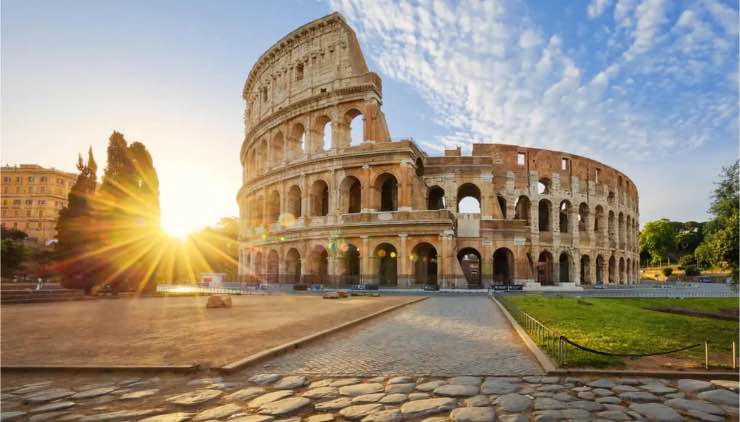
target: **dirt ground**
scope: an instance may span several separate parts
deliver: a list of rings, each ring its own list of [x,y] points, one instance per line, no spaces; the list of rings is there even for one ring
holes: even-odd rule
[[[0,344],[2,365],[185,365],[195,363],[210,366],[221,365],[401,303],[412,301],[414,297],[353,297],[345,299],[327,300],[317,296],[276,295],[272,296],[232,296],[233,307],[229,309],[205,309],[207,297],[127,298],[88,301],[14,305],[3,305],[0,313],[2,333]]]

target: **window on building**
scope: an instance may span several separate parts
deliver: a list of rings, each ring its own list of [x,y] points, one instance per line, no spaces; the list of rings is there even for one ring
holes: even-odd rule
[[[526,159],[526,153],[520,152],[518,152],[517,155],[517,165],[521,166],[525,165]]]
[[[296,66],[296,80],[298,81],[303,80],[304,76],[304,67],[302,63]]]
[[[59,178],[57,180],[57,184],[61,185],[65,184],[64,183],[63,179]]]
[[[13,201],[14,206],[20,206],[21,204],[21,200],[19,199],[17,199]]]
[[[39,206],[45,206],[46,203],[45,200],[39,200],[38,203]]]
[[[267,102],[268,100],[268,94],[267,87],[262,87],[261,90],[262,100],[263,102]]]
[[[568,170],[569,166],[569,159],[567,158],[561,158],[561,170]]]
[[[16,183],[18,184],[22,184],[22,177],[16,177]]]
[[[597,168],[595,172],[595,183],[599,183],[600,169]]]
[[[28,183],[34,183],[34,176],[28,176],[27,179]]]
[[[6,183],[10,183],[11,178],[7,176],[6,175],[3,179],[3,182]]]
[[[26,200],[25,203],[25,205],[30,207],[31,206],[32,206],[33,201],[31,200]]]

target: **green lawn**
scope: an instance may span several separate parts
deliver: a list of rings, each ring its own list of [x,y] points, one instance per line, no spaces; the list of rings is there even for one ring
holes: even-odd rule
[[[510,303],[576,343],[594,349],[614,353],[652,353],[674,349],[710,340],[710,354],[731,356],[731,343],[738,340],[739,325],[737,321],[727,321],[659,312],[646,309],[652,307],[678,307],[715,312],[722,308],[738,307],[738,298],[701,298],[679,299],[657,298],[586,298],[580,304],[577,298],[557,297],[546,297],[539,295],[523,295],[519,296],[506,296]],[[628,358],[607,357],[589,353],[570,353],[567,366],[586,367],[624,367]],[[703,364],[703,347],[669,355],[675,357],[687,358]]]

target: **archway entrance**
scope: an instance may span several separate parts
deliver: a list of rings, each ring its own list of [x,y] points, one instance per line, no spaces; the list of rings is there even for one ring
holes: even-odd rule
[[[337,243],[337,264],[338,268],[337,275],[340,277],[338,281],[340,285],[352,285],[360,282],[360,253],[357,247],[350,243]]]
[[[540,253],[537,265],[537,281],[542,285],[553,285],[553,257],[548,251],[544,251]]]
[[[382,243],[376,247],[373,255],[373,259],[375,262],[375,272],[378,284],[382,286],[397,286],[397,252],[395,247],[388,243]]]
[[[300,255],[296,248],[291,248],[286,255],[285,262],[285,267],[286,273],[285,282],[295,284],[299,284],[301,281],[301,264]]]
[[[608,282],[611,284],[615,283],[616,277],[616,261],[614,256],[611,256],[608,263]]]
[[[605,265],[604,258],[600,255],[598,255],[596,259],[596,284],[603,284],[604,280],[604,271]]]
[[[467,284],[467,288],[472,288],[476,289],[481,287],[481,262],[482,262],[480,253],[475,248],[464,248],[459,251],[457,256],[466,279]]]
[[[570,274],[570,256],[566,253],[562,253],[559,258],[559,283],[571,283]]]
[[[507,248],[498,248],[493,255],[493,280],[494,284],[510,284],[513,282],[514,256],[511,250]]]
[[[412,251],[411,259],[414,263],[414,281],[416,285],[433,284],[438,284],[437,271],[437,252],[435,246],[425,242],[416,245]]]
[[[590,257],[587,255],[582,255],[580,265],[580,276],[581,284],[590,284],[592,283],[590,271]]]
[[[279,256],[277,250],[271,250],[268,255],[267,268],[267,279],[268,283],[279,283]]]
[[[328,283],[328,251],[322,246],[315,246],[310,253],[310,258],[308,264],[309,272],[311,275],[311,282],[324,284]]]

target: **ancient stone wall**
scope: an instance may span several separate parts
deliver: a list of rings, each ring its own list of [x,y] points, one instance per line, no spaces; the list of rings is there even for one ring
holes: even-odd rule
[[[238,194],[241,221],[239,273],[244,281],[342,285],[361,283],[403,287],[433,283],[446,287],[486,287],[489,283],[514,282],[535,285],[565,285],[636,282],[638,275],[638,194],[633,182],[622,173],[594,160],[562,152],[500,144],[475,144],[469,157],[457,149],[445,151],[444,156],[429,156],[410,140],[391,140],[382,110],[381,79],[367,68],[354,32],[338,14],[332,14],[294,30],[263,54],[250,73],[244,88],[246,133],[241,152],[244,183]],[[363,126],[359,140],[350,137],[356,124]]]

